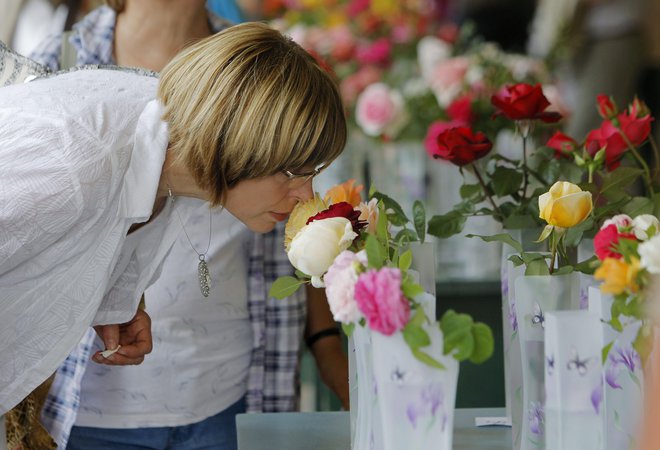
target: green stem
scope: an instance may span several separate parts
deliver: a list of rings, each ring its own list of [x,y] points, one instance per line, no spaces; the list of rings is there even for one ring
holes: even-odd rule
[[[650,170],[647,164],[638,152],[636,148],[621,129],[617,127],[617,129],[636,160],[644,171],[644,175],[643,179],[646,186],[648,195],[652,195],[653,191],[651,181]]]
[[[649,137],[649,141],[653,150],[654,156],[655,165],[653,174],[652,179],[656,179],[659,169],[660,171],[660,152],[656,143],[655,140],[651,134]]]
[[[551,242],[550,240],[551,246],[551,259],[549,265],[549,273],[552,274],[554,270],[554,268],[557,252],[557,243],[555,240],[554,234],[554,230],[553,229],[552,235]]]
[[[484,192],[491,204],[494,210],[503,221],[504,216],[492,197],[492,193],[483,179],[476,166],[473,162],[471,165],[476,177]]]
[[[526,197],[526,192],[528,184],[528,171],[529,169],[527,163],[527,136],[523,134],[522,140],[523,138],[523,180],[522,197],[523,201]]]

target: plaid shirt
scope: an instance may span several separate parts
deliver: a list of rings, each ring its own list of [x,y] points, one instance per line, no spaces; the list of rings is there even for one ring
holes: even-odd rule
[[[268,297],[268,291],[273,281],[284,275],[293,275],[294,271],[284,251],[284,228],[279,224],[272,232],[265,234],[254,234],[251,244],[248,272],[248,306],[253,334],[253,344],[248,378],[247,407],[248,412],[271,412],[296,410],[298,403],[298,382],[299,354],[306,314],[305,297],[302,290],[283,301]],[[43,422],[60,447],[65,447],[79,407],[81,381],[88,362],[95,333],[91,328],[86,335],[57,371],[55,379],[42,413]],[[112,49],[116,17],[115,11],[103,5],[90,13],[76,25],[68,40],[77,52],[76,65],[95,64],[115,64]],[[48,37],[33,53],[31,58],[55,70],[59,69],[62,33]],[[226,27],[229,23],[209,13],[211,25],[216,32]]]

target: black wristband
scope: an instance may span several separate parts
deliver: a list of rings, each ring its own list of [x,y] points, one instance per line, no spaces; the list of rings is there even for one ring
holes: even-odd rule
[[[327,328],[319,331],[305,338],[305,342],[310,349],[314,343],[323,338],[330,336],[339,336],[341,331],[336,327],[330,327],[332,328]]]

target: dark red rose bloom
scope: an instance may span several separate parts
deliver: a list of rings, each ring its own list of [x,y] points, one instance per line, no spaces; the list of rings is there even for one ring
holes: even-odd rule
[[[544,95],[540,84],[532,85],[524,83],[508,86],[497,94],[491,97],[491,102],[498,110],[495,115],[501,114],[512,120],[528,120],[539,119],[548,123],[553,123],[558,121],[563,117],[558,112],[545,112],[550,103]]]
[[[615,117],[618,113],[618,109],[615,102],[612,98],[602,94],[597,96],[598,107],[597,108],[600,116],[604,119],[611,119]]]
[[[318,213],[307,220],[306,224],[316,220],[320,220],[335,217],[343,217],[347,219],[351,222],[354,232],[359,234],[360,230],[366,226],[367,222],[359,220],[360,211],[355,210],[351,204],[347,202],[340,202],[333,204],[327,209]]]
[[[570,158],[571,154],[577,149],[578,143],[572,138],[559,131],[558,131],[547,141],[546,146],[555,150],[555,157],[558,158],[564,157],[565,158]]]
[[[437,145],[436,149],[427,149],[433,158],[446,160],[456,165],[461,166],[467,165],[484,156],[492,149],[492,144],[485,135],[481,132],[474,133],[470,128],[461,126],[448,129],[439,134],[436,141]]]
[[[619,259],[623,256],[613,248],[617,245],[620,239],[629,239],[636,240],[635,234],[630,233],[623,233],[619,232],[616,224],[611,224],[598,231],[594,238],[594,250],[596,255],[601,261],[607,258],[614,258]]]

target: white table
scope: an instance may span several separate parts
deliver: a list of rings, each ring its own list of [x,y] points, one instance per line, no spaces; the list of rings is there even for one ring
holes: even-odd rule
[[[350,450],[349,412],[336,412],[289,413],[239,414],[236,419],[238,434],[238,450]],[[509,427],[474,427],[474,417],[499,417],[505,414],[504,408],[485,408],[481,409],[457,409],[454,420],[453,450],[512,450],[511,430]]]

